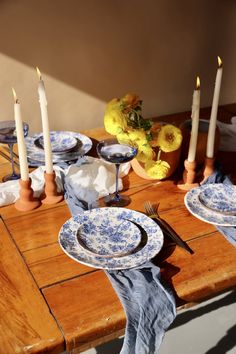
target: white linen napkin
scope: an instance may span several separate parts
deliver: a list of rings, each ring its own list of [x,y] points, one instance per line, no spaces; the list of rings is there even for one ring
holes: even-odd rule
[[[225,123],[218,121],[217,120],[217,125],[220,131],[220,145],[219,150],[222,151],[236,151],[236,117],[232,117],[231,120],[231,124]]]
[[[76,164],[70,166],[67,171],[65,178],[67,183],[76,191],[76,195],[78,199],[89,203],[107,195],[111,193],[115,192],[115,165],[99,159],[91,157],[85,157],[77,162]],[[121,164],[120,169],[120,177],[128,174],[130,168],[130,164],[128,163],[126,164]],[[118,182],[118,186],[119,190],[122,190],[123,186],[121,178],[119,178]]]
[[[115,165],[96,158],[86,156],[78,160],[76,164],[72,165],[63,169],[62,167],[55,165],[53,166],[56,174],[56,180],[58,191],[63,191],[64,178],[66,178],[71,187],[76,190],[78,198],[89,204],[92,198],[93,201],[115,191]],[[14,203],[19,197],[19,180],[15,180],[2,183],[0,183],[0,207]],[[44,174],[45,168],[44,166],[40,166],[30,174],[32,182],[32,188],[34,191],[34,196],[38,198],[43,191],[44,183]],[[130,168],[130,163],[121,164],[120,173],[120,177],[122,177],[128,173]],[[123,188],[122,180],[119,178],[119,191]]]

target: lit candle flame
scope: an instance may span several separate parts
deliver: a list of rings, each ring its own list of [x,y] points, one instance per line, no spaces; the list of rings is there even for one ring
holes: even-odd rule
[[[196,84],[196,89],[199,90],[200,88],[200,79],[197,75]]]
[[[39,79],[40,81],[42,77],[42,76],[40,71],[38,67],[36,67],[37,72]]]
[[[221,67],[222,67],[222,61],[220,57],[218,55],[217,59],[218,57],[218,66]]]
[[[18,99],[15,91],[13,87],[12,90],[15,103],[18,103]]]

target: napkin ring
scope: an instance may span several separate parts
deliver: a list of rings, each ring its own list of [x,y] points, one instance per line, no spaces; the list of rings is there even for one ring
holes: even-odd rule
[[[31,187],[31,179],[29,178],[28,180],[24,180],[20,179],[19,181],[20,187],[19,196],[20,194],[19,199],[17,199],[15,203],[15,207],[17,210],[24,211],[29,211],[34,209],[41,205],[41,203],[39,199],[34,197],[33,194],[33,190]]]
[[[44,186],[44,192],[42,196],[41,197],[41,202],[44,204],[54,204],[58,203],[64,199],[63,194],[58,192],[57,190],[56,177],[55,171],[51,172],[53,173],[48,173],[44,172],[45,185]]]

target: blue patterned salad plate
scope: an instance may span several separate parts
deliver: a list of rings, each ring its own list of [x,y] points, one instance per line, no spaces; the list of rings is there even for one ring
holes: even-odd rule
[[[141,265],[155,256],[161,249],[163,245],[163,234],[159,226],[152,219],[141,213],[124,208],[96,208],[70,218],[62,227],[59,233],[59,243],[65,253],[74,260],[86,265],[100,269],[115,270],[131,268]]]
[[[201,203],[210,209],[223,213],[228,214],[235,214],[236,216],[236,186],[232,185],[228,185],[219,183],[220,184],[210,184],[206,185],[204,189],[199,193],[199,198]]]
[[[73,136],[72,135],[62,131],[53,131],[51,132],[50,133],[50,137],[52,152],[57,153],[61,153],[69,151],[73,149],[77,144],[77,139]],[[43,135],[42,135],[37,139],[35,140],[34,144],[38,147],[44,149],[44,142]]]
[[[61,134],[71,137],[70,143],[66,144],[71,148],[67,151],[61,151],[58,153],[53,152],[52,156],[53,160],[53,163],[67,162],[72,161],[77,159],[81,156],[84,156],[92,147],[92,143],[91,139],[84,135],[79,133],[66,131],[67,132],[60,132],[53,131],[50,133],[59,143]],[[39,143],[39,138],[42,138],[42,133],[38,134],[34,134],[25,138],[26,145],[29,162],[34,161],[34,166],[39,165],[45,162],[45,157],[44,150],[36,145],[37,140]],[[75,145],[72,149],[72,146],[75,142]],[[66,143],[63,142],[64,148]]]
[[[203,196],[204,194],[204,201],[206,201],[206,196],[209,192],[208,188],[211,185],[203,185],[193,189],[186,193],[184,201],[187,208],[194,216],[208,223],[220,226],[236,226],[236,215],[232,215],[224,212],[225,208],[221,207],[222,212],[218,210],[213,210],[202,203],[200,199],[200,195]],[[215,201],[217,191],[213,195]],[[217,190],[217,184],[214,184]],[[211,203],[209,202],[206,204],[211,205]],[[219,203],[217,203],[218,207],[219,209]],[[214,205],[215,208],[215,203]]]

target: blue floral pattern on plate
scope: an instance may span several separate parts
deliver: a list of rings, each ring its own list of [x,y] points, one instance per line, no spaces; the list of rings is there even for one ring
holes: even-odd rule
[[[54,131],[50,132],[50,137],[52,152],[59,153],[66,152],[73,149],[77,144],[77,139],[73,136],[72,135],[62,131]],[[35,142],[34,141],[35,146],[44,149],[44,141],[42,133]],[[38,144],[35,144],[37,140]]]
[[[77,145],[76,143],[75,149],[69,151],[61,154],[57,154],[53,153],[53,163],[66,162],[78,159],[80,156],[84,156],[92,147],[92,143],[91,139],[84,135],[79,133],[66,131],[65,134],[70,135],[77,140]],[[42,133],[38,134],[35,134],[31,136],[26,137],[25,140],[27,151],[27,155],[30,160],[36,161],[41,164],[45,162],[45,155],[43,150],[35,146],[35,141],[43,134]],[[55,133],[54,131],[50,133]]]
[[[210,209],[227,214],[235,214],[236,216],[236,186],[219,183],[220,184],[209,184],[200,192],[199,196],[200,202]]]
[[[161,249],[163,245],[163,234],[159,226],[150,218],[139,212],[124,208],[111,208],[105,207],[91,210],[75,216],[69,219],[62,227],[59,233],[59,243],[65,253],[73,259],[83,264],[93,267],[102,269],[115,270],[132,268],[142,264],[154,257]],[[138,249],[137,247],[140,242],[141,236],[140,228],[135,225],[140,225],[147,235],[147,243]],[[83,244],[78,241],[82,238]],[[136,252],[133,251],[137,248]]]
[[[203,185],[200,187],[198,187],[191,190],[185,195],[185,197],[184,201],[187,208],[193,215],[201,220],[206,222],[212,224],[220,226],[236,226],[236,216],[232,215],[227,215],[227,214],[212,210],[208,208],[204,205],[201,202],[199,198],[200,193],[204,191],[208,186],[209,185]]]

